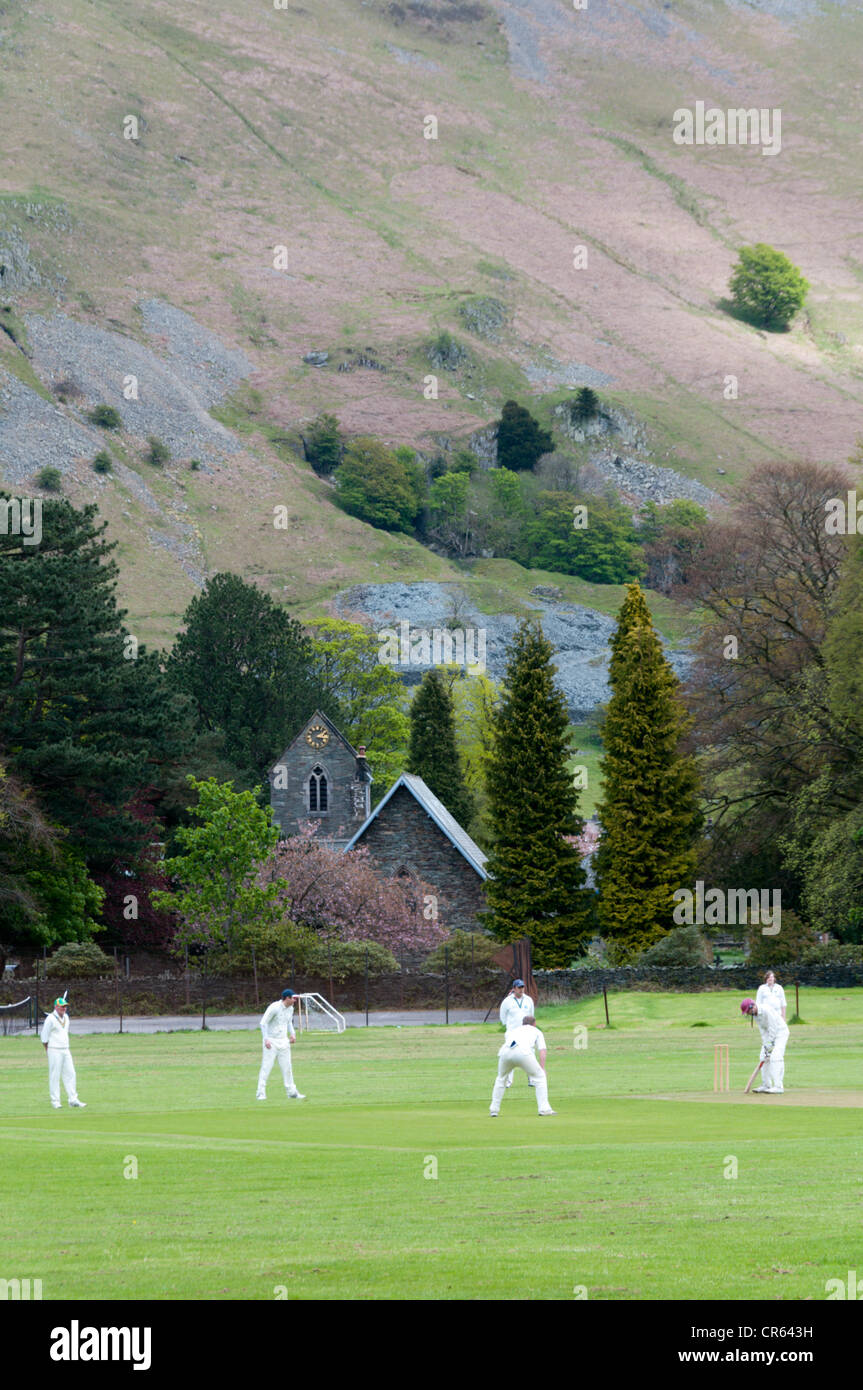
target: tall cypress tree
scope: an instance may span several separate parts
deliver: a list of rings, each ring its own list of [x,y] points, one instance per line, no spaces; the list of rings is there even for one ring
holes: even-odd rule
[[[468,827],[475,813],[474,801],[465,784],[456,745],[453,701],[441,672],[435,668],[425,674],[410,707],[410,734],[408,772],[421,776],[433,793],[463,827]]]
[[[696,859],[696,842],[701,823],[694,759],[680,750],[681,739],[691,725],[678,695],[678,683],[663,654],[643,592],[637,583],[628,586],[612,645],[609,679],[612,691],[603,726],[603,799],[598,811],[603,833],[596,859],[600,930],[609,943],[609,957],[616,962],[627,962],[674,927],[672,892],[692,884]]]
[[[580,836],[584,825],[577,808],[577,792],[568,766],[571,754],[565,698],[554,681],[553,649],[539,627],[527,621],[521,624],[511,645],[503,698],[493,720],[493,740],[487,782],[493,843],[487,866],[492,877],[486,887],[490,910],[484,917],[494,935],[506,942],[529,936],[534,963],[545,968],[566,967],[583,947],[592,927],[592,896],[586,888],[579,850],[567,837]]]

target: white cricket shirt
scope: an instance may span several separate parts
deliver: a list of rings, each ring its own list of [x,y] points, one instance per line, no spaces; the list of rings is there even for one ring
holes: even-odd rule
[[[507,1032],[505,1041],[499,1049],[498,1056],[502,1056],[511,1051],[519,1051],[529,1053],[546,1049],[546,1044],[543,1033],[534,1025],[522,1024]]]
[[[293,1003],[287,1007],[279,1000],[269,1006],[260,1020],[260,1026],[264,1041],[268,1040],[272,1043],[283,1046],[287,1045],[288,1034],[294,1039],[293,1015],[294,1009]]]
[[[500,1009],[500,1020],[508,1032],[520,1026],[523,1022],[525,1016],[535,1015],[535,1002],[525,991],[520,1001],[513,995],[508,995],[502,1002]]]
[[[49,1014],[46,1018],[41,1031],[41,1041],[51,1049],[69,1051],[69,1013],[62,1017],[55,1011]]]

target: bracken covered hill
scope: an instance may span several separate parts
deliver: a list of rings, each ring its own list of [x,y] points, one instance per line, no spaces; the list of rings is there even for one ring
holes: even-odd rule
[[[317,610],[351,583],[463,579],[453,566],[406,538],[387,536],[345,516],[296,452],[297,430],[321,409],[333,410],[345,429],[426,447],[482,429],[512,394],[547,412],[574,385],[589,384],[644,425],[651,460],[726,493],[754,462],[771,457],[845,459],[860,431],[863,366],[863,239],[859,142],[863,17],[858,6],[787,1],[589,0],[584,10],[558,0],[323,0],[277,9],[271,0],[66,0],[54,7],[0,0],[0,307],[0,472],[10,485],[30,487],[45,462],[58,467],[73,501],[97,498],[120,545],[124,597],[144,636],[166,640],[203,575],[235,568],[302,612]],[[764,240],[787,252],[813,286],[792,332],[766,335],[730,316],[723,297],[738,246]],[[674,110],[695,105],[781,109],[781,151],[674,144]],[[85,410],[102,399],[124,415],[113,475],[94,475],[90,461],[104,440]],[[439,399],[425,398],[429,343],[446,329],[467,349],[460,365],[438,369]],[[487,561],[481,581],[514,608],[520,585]],[[148,434],[168,442],[174,462],[159,471],[142,460]],[[138,377],[139,402],[123,400],[123,380]],[[273,507],[288,507],[288,531],[273,528]],[[738,399],[724,398],[728,376],[737,377]],[[323,366],[303,362],[310,352],[327,353]]]

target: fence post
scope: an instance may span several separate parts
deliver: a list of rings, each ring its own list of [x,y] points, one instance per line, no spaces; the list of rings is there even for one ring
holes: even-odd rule
[[[603,996],[605,1008],[606,1022],[607,1026],[610,1026],[607,993],[606,987],[607,986],[603,985]]]
[[[444,948],[445,960],[445,1021],[448,1026],[449,1020],[449,948],[446,944]]]
[[[366,1027],[369,1027],[369,950],[366,946],[365,957],[365,1019]]]
[[[119,975],[118,964],[117,947],[113,947],[114,961],[115,997],[119,1020],[119,1031],[122,1035],[123,1028],[122,1009],[120,998]]]

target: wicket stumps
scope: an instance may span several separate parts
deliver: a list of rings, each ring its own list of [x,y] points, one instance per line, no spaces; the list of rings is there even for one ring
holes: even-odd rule
[[[714,1055],[714,1092],[730,1091],[729,1044],[715,1044]]]

